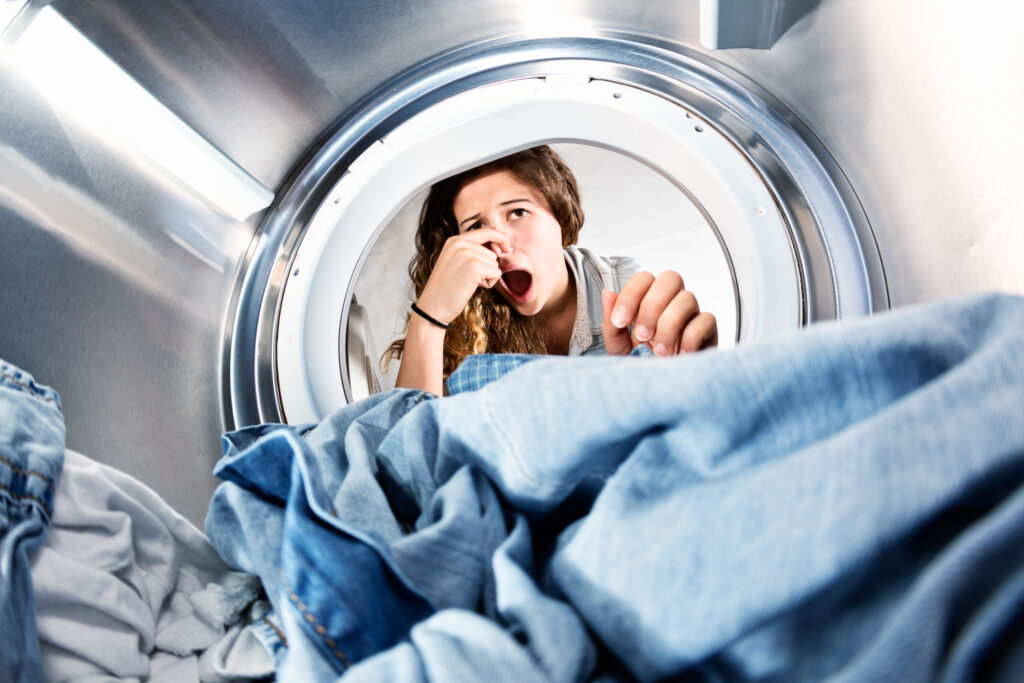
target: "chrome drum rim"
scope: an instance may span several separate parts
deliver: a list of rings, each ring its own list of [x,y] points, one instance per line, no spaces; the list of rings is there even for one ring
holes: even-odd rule
[[[397,76],[344,115],[294,172],[267,213],[243,264],[225,332],[224,400],[227,427],[284,420],[277,370],[276,350],[281,300],[293,259],[310,220],[351,164],[373,144],[431,105],[475,88],[511,80],[579,73],[651,92],[693,111],[731,141],[765,180],[789,229],[790,244],[799,279],[801,324],[870,314],[890,307],[884,273],[871,229],[854,192],[831,154],[811,130],[780,101],[740,74],[682,46],[657,44],[619,36],[612,38],[571,38],[489,43],[446,54]]]

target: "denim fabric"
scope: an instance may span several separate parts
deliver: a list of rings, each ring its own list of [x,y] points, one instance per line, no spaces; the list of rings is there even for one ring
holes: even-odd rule
[[[427,401],[420,392],[397,390],[344,408],[309,432],[269,425],[230,434],[206,529],[224,557],[265,580],[288,642],[279,662],[282,680],[329,680],[343,673],[354,680],[625,680],[920,681],[1019,680],[1024,670],[1024,299],[989,295],[933,304],[860,321],[819,325],[791,336],[732,349],[671,358],[541,358],[476,391]]]
[[[14,682],[43,680],[37,635],[32,584],[28,563],[29,554],[42,542],[52,516],[55,489],[64,458],[65,427],[58,396],[52,389],[36,383],[31,375],[0,360],[0,680]]]
[[[513,370],[528,362],[547,357],[543,355],[519,354],[478,354],[467,356],[456,370],[446,381],[449,396],[469,391],[475,391],[490,383],[499,379]],[[648,345],[641,345],[634,348],[629,355],[634,356],[651,356],[653,352]]]
[[[525,354],[479,354],[466,357],[456,370],[449,377],[446,381],[446,387],[450,396],[469,391],[474,391],[499,378],[523,364],[544,356]]]
[[[399,572],[394,556],[377,551],[389,541],[402,538],[402,528],[389,511],[389,503],[376,480],[368,444],[376,443],[403,414],[430,395],[420,392],[395,392],[374,396],[337,413],[303,438],[306,429],[266,424],[224,436],[225,455],[214,472],[229,482],[216,490],[206,522],[211,541],[229,564],[260,576],[276,614],[268,618],[277,630],[279,643],[271,643],[283,677],[291,670],[297,680],[330,678],[354,662],[393,645],[406,636],[410,627],[432,612],[428,602]],[[340,512],[331,496],[336,493],[344,506]]]

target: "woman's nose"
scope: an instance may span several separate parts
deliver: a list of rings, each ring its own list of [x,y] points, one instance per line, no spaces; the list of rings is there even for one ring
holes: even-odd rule
[[[515,247],[516,231],[509,221],[503,219],[494,222],[494,227],[508,237],[509,245],[513,248]]]
[[[490,226],[506,236],[507,243],[502,244],[497,241],[488,242],[484,245],[492,251],[500,258],[504,255],[514,250],[513,242],[514,238],[512,229],[506,222],[500,219],[491,219],[489,222]]]

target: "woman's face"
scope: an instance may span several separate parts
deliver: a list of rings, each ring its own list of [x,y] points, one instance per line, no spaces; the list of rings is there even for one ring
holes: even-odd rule
[[[541,312],[554,313],[556,305],[562,303],[569,287],[569,277],[562,250],[562,231],[545,198],[541,193],[506,170],[495,170],[481,175],[464,185],[455,198],[453,209],[460,233],[481,228],[494,228],[508,235],[512,253],[498,257],[498,262],[503,274],[496,287],[503,298],[523,315],[534,315]]]

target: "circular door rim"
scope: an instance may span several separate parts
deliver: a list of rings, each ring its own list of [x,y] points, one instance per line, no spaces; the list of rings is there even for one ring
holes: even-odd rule
[[[734,142],[767,181],[788,224],[802,274],[805,321],[861,315],[888,308],[888,295],[880,257],[867,220],[841,169],[815,135],[780,102],[743,76],[682,46],[665,47],[620,36],[613,38],[576,38],[506,41],[474,46],[439,57],[391,80],[340,120],[333,134],[301,165],[266,215],[248,255],[233,299],[225,337],[225,421],[228,427],[282,419],[274,350],[281,294],[291,260],[306,224],[349,165],[372,144],[422,110],[454,94],[497,81],[561,74],[584,74],[652,91],[696,112]]]

